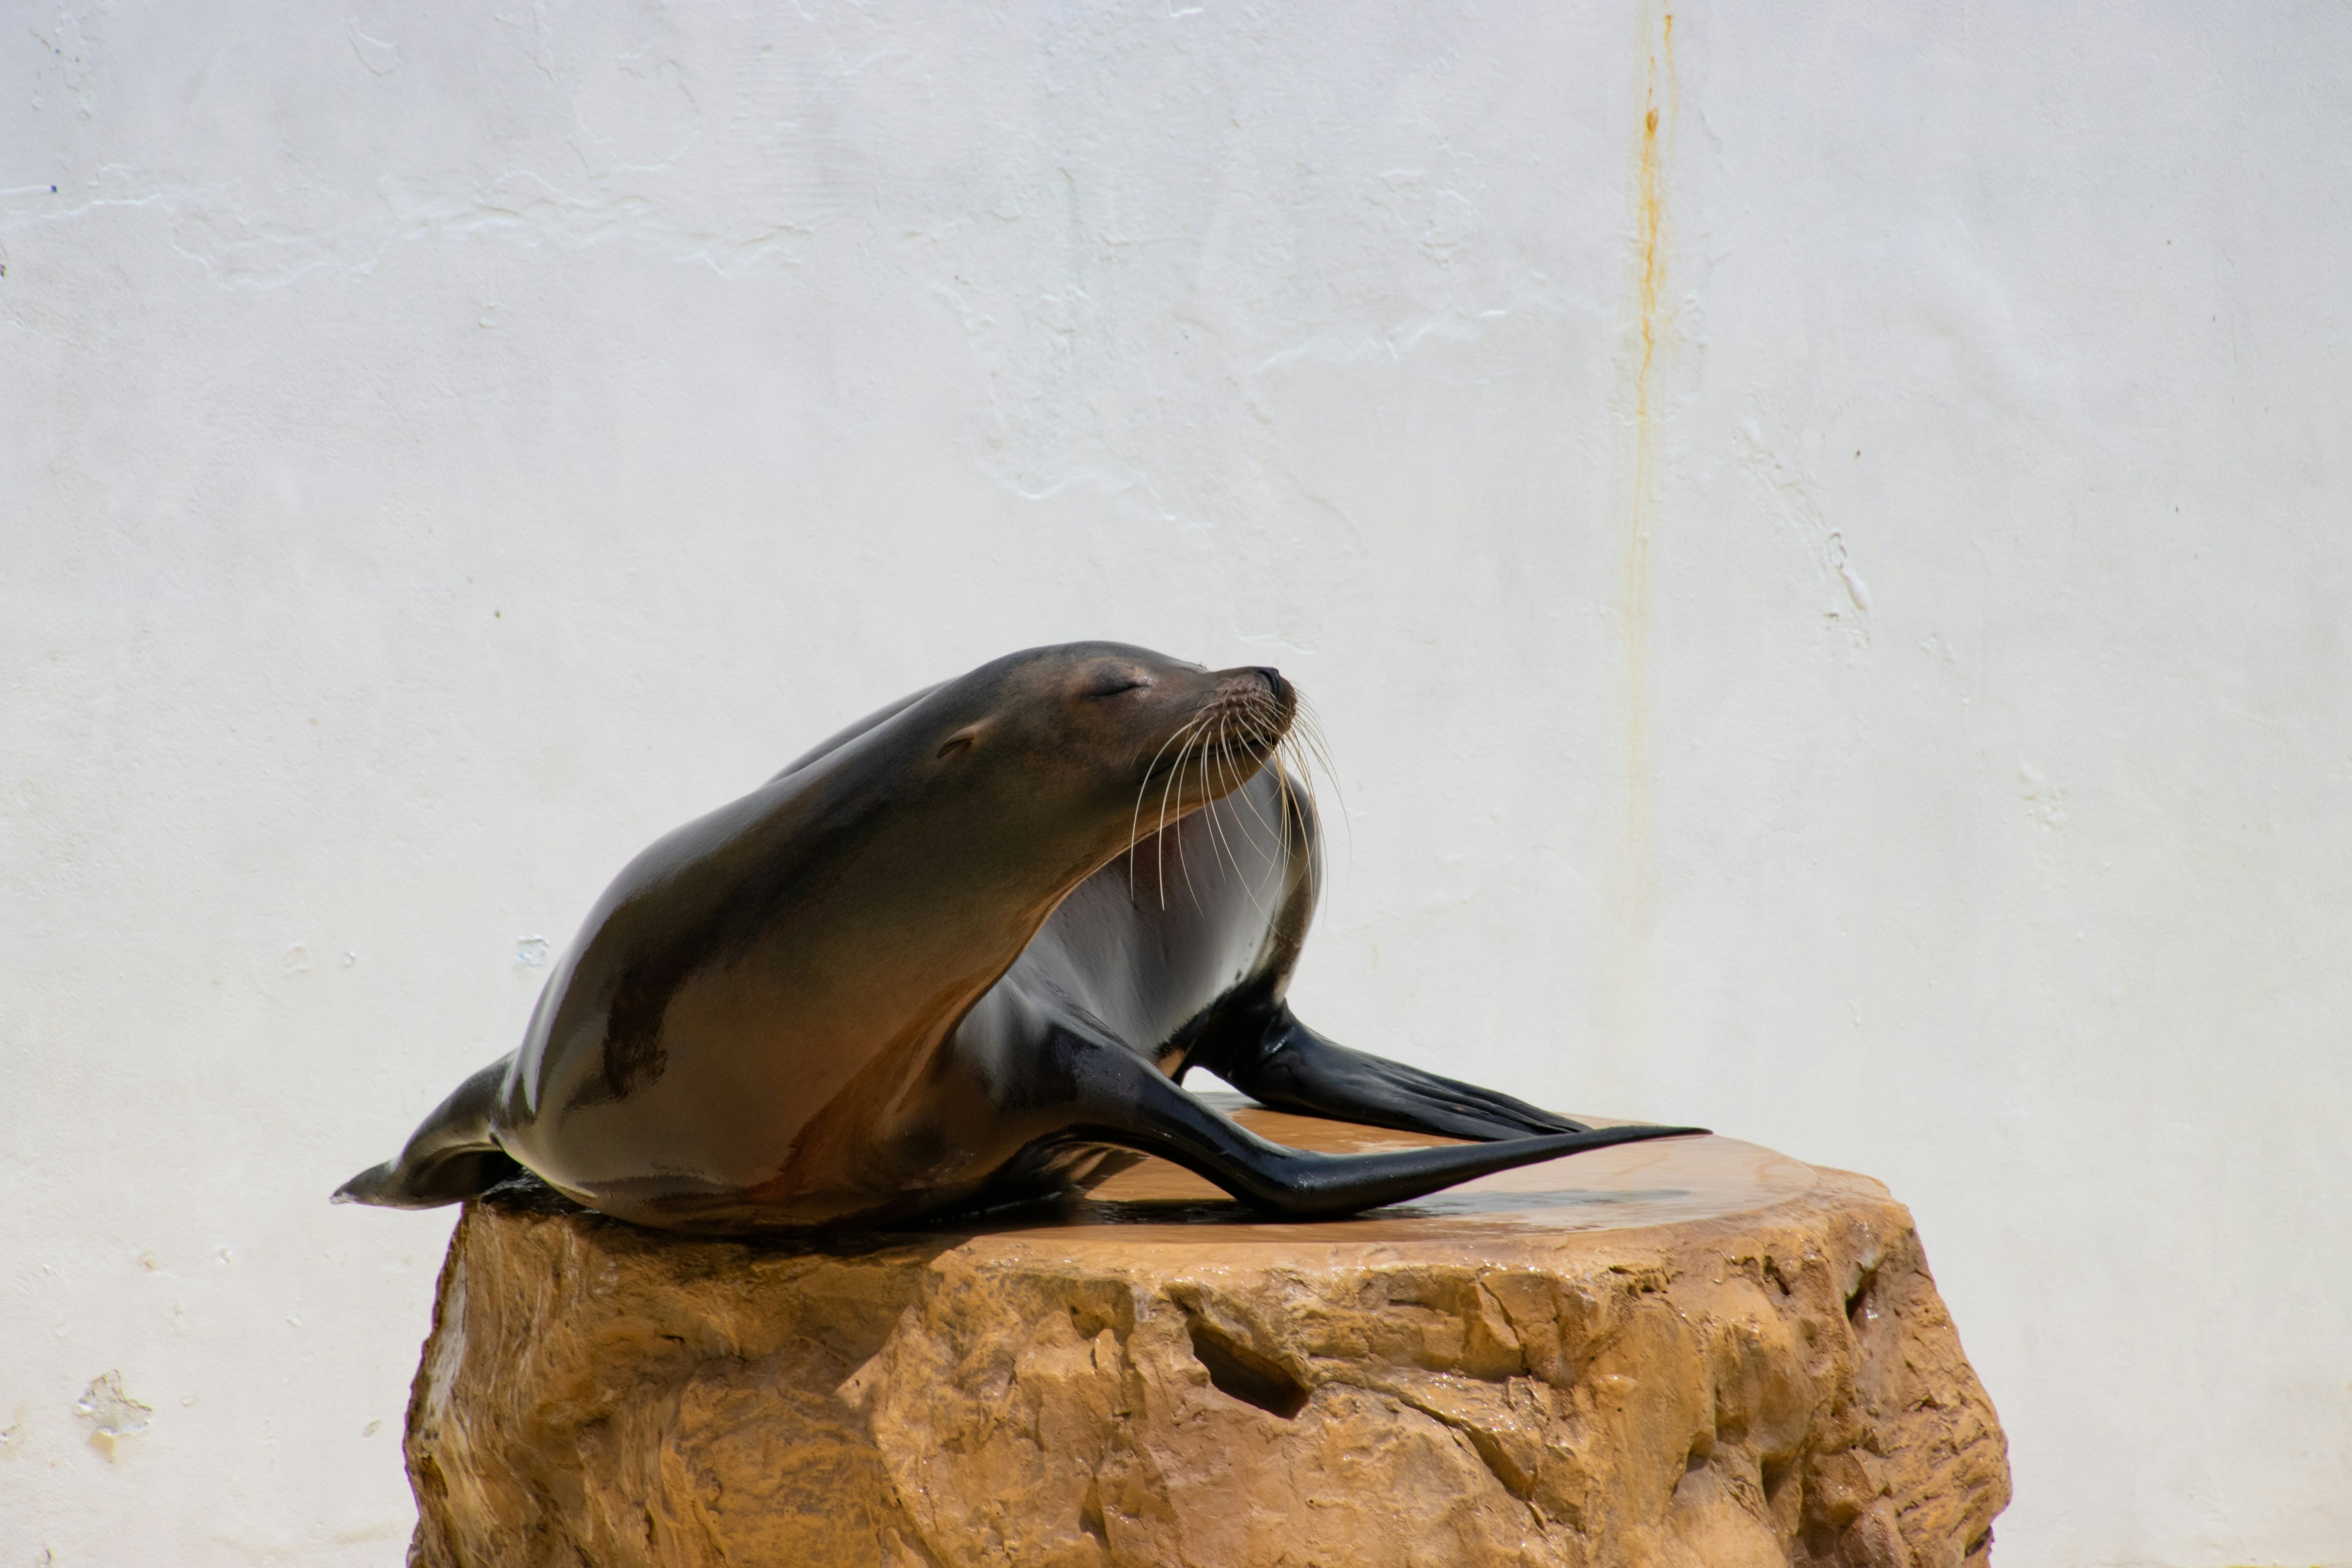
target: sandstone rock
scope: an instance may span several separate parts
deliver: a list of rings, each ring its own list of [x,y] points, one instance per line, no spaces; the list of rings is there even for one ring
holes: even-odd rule
[[[903,1233],[825,1247],[662,1237],[546,1203],[471,1205],[454,1238],[412,1404],[405,1448],[422,1513],[410,1560],[429,1568],[926,1565],[1195,1564],[1204,1568],[1517,1564],[1982,1568],[2009,1484],[2004,1440],[1928,1275],[1911,1218],[1877,1184],[1721,1138],[1636,1144],[1503,1175],[1353,1223],[1258,1225],[1188,1174],[1150,1161],[1083,1202],[950,1231]],[[1269,1138],[1325,1148],[1400,1147],[1428,1141],[1252,1110],[1242,1115]]]

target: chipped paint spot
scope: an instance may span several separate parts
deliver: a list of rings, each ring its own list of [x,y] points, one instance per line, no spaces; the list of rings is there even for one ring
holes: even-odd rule
[[[1871,638],[1871,600],[1868,585],[1850,558],[1842,531],[1831,528],[1812,475],[1781,458],[1756,420],[1748,420],[1735,434],[1742,469],[1754,482],[1769,511],[1801,542],[1832,595],[1821,613],[1827,626],[1842,630],[1853,654],[1867,651]]]
[[[75,1406],[77,1413],[91,1426],[90,1443],[110,1460],[115,1458],[118,1440],[147,1431],[153,1408],[128,1395],[118,1371],[110,1371],[92,1379]]]
[[[544,936],[530,935],[519,938],[516,948],[516,963],[524,969],[538,969],[544,966],[549,958],[550,945]]]
[[[1841,532],[1836,530],[1830,532],[1831,552],[1836,574],[1845,588],[1849,602],[1857,615],[1866,617],[1870,609],[1870,598],[1867,586],[1851,563]]]
[[[2045,830],[2055,832],[2065,828],[2067,792],[2052,782],[2042,769],[2021,758],[2017,765],[2022,797],[2032,820]]]
[[[386,76],[397,69],[402,62],[396,43],[377,38],[361,31],[355,21],[347,21],[348,33],[356,57],[371,74],[380,77]]]

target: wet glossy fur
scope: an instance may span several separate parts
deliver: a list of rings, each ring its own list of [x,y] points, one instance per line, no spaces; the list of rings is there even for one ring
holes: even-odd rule
[[[983,1205],[1087,1183],[1143,1152],[1178,1160],[1267,1213],[1312,1218],[1400,1200],[1488,1171],[1683,1129],[1587,1129],[1513,1099],[1335,1046],[1297,1023],[1283,999],[1316,903],[1318,824],[1294,776],[1274,759],[1296,716],[1296,693],[1273,670],[1208,671],[1122,645],[1084,644],[1018,653],[901,701],[834,737],[750,795],[663,837],[623,869],[552,973],[520,1049],[461,1084],[394,1160],[352,1178],[338,1199],[417,1207],[468,1197],[522,1166],[590,1207],[646,1225],[700,1230],[870,1225]],[[1189,1068],[1204,1067],[1266,1103],[1330,1117],[1495,1142],[1386,1154],[1321,1156],[1265,1143],[1176,1087]]]

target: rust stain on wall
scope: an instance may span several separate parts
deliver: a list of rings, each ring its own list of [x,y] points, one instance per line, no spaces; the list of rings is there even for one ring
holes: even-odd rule
[[[1661,334],[1664,329],[1663,297],[1665,270],[1662,99],[1670,100],[1673,87],[1673,14],[1664,13],[1648,58],[1637,176],[1637,231],[1639,246],[1637,285],[1638,355],[1634,376],[1633,412],[1634,448],[1626,559],[1626,614],[1629,686],[1629,780],[1637,807],[1629,819],[1629,839],[1638,849],[1647,839],[1645,781],[1648,763],[1647,685],[1649,552],[1655,502],[1655,421],[1653,405]]]
[[[1629,1045],[1643,1032],[1647,1005],[1647,952],[1654,890],[1650,645],[1651,551],[1658,489],[1657,385],[1671,319],[1665,298],[1668,249],[1665,163],[1675,113],[1674,14],[1658,9],[1645,24],[1644,76],[1635,180],[1635,336],[1631,347],[1632,454],[1624,557],[1623,609],[1626,717],[1624,838],[1617,975],[1620,1033]]]

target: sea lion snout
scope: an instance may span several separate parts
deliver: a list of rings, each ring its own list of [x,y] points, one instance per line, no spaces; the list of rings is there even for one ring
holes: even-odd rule
[[[1247,740],[1269,747],[1278,742],[1288,730],[1298,710],[1297,689],[1272,667],[1243,667],[1213,675],[1213,695],[1202,711],[1229,720],[1234,741]]]

